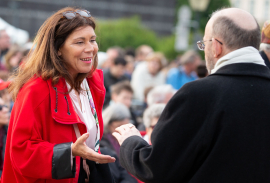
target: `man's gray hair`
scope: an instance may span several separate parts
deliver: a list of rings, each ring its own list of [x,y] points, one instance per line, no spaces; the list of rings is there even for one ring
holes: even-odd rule
[[[148,107],[145,111],[143,115],[143,122],[146,128],[149,128],[151,124],[151,122],[153,118],[159,118],[164,109],[166,105],[167,104],[163,104],[159,103],[161,104],[154,104]]]
[[[102,113],[104,127],[104,131],[107,132],[108,126],[110,124],[115,121],[121,121],[125,119],[129,119],[131,116],[129,109],[123,104],[119,103],[114,103],[107,107]]]
[[[156,103],[165,103],[167,93],[168,94],[172,94],[173,96],[176,92],[176,91],[171,85],[167,84],[162,84],[164,85],[159,85],[154,87],[154,88],[150,90],[147,96],[147,102],[148,106],[152,105]]]
[[[221,37],[223,41],[223,43],[228,49],[233,50],[239,49],[244,47],[251,46],[259,50],[260,43],[261,41],[261,37],[260,28],[255,18],[254,19],[257,25],[256,29],[251,30],[247,30],[240,27],[231,19],[227,17],[220,15],[214,20],[213,25],[213,30],[212,35]],[[212,17],[221,10],[217,10],[219,11],[214,12],[211,16]]]

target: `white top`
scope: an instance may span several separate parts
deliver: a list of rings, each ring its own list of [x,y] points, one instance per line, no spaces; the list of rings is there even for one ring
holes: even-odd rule
[[[90,106],[86,91],[85,90],[85,84],[88,84],[86,79],[84,79],[81,85],[81,86],[83,90],[79,95],[82,106],[82,110],[81,110],[78,99],[75,93],[75,92],[74,88],[69,94],[70,97],[73,104],[73,106],[77,114],[81,120],[83,122],[84,122],[87,128],[87,132],[89,133],[89,136],[86,141],[86,145],[90,148],[94,150],[95,146],[96,137],[97,133],[97,128],[95,120],[93,115],[91,111],[91,106]],[[69,91],[70,88],[70,85],[66,82]]]
[[[137,65],[132,75],[131,84],[132,87],[134,91],[134,98],[135,98],[141,101],[144,101],[144,90],[148,87],[160,85],[165,84],[166,80],[166,79],[165,75],[161,72],[159,72],[154,76],[149,73],[148,68],[146,60],[145,62],[142,62]]]

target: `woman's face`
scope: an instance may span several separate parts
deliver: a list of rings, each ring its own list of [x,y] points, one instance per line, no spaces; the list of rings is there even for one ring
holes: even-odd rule
[[[160,64],[158,60],[154,59],[155,60],[148,61],[148,69],[150,74],[155,75],[159,72],[160,68]]]
[[[74,78],[80,73],[86,73],[90,72],[92,65],[92,63],[98,51],[98,46],[96,42],[96,36],[94,30],[91,26],[88,26],[84,27],[80,27],[75,30],[69,35],[65,41],[63,46],[59,49],[58,54],[58,55],[62,57],[62,58],[66,64],[69,72],[73,77]]]

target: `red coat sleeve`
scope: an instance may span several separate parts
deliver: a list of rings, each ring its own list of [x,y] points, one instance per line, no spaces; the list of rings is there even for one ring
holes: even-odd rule
[[[10,121],[10,125],[12,125],[11,135],[11,139],[10,152],[11,161],[15,170],[24,176],[35,178],[44,179],[52,179],[52,165],[53,149],[55,144],[49,142],[42,139],[43,131],[42,126],[42,122],[48,119],[49,110],[47,113],[46,111],[47,106],[46,102],[49,103],[48,95],[43,97],[42,101],[41,99],[40,94],[28,92],[18,97],[17,101],[16,101],[12,112]]]

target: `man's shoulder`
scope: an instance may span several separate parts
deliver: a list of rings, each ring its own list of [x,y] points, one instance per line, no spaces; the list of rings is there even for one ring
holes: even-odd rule
[[[203,89],[207,89],[211,86],[213,86],[217,83],[220,82],[220,79],[216,77],[208,77],[210,76],[206,77],[201,79],[199,79],[186,83],[182,88],[190,90],[194,90],[198,88]]]

